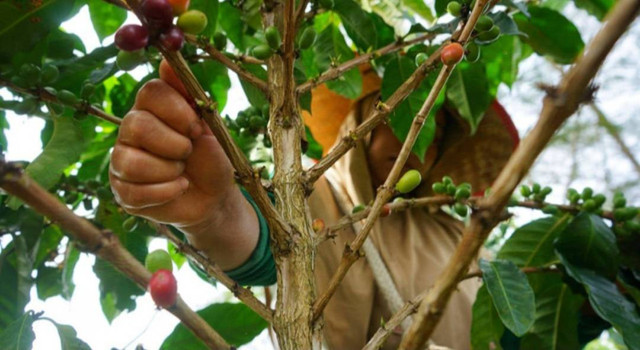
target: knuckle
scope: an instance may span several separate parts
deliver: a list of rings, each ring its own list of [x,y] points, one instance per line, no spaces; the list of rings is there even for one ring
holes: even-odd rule
[[[158,79],[152,79],[143,85],[143,86],[139,91],[135,99],[139,102],[151,101],[155,101],[160,93],[165,90],[165,84],[162,80]]]

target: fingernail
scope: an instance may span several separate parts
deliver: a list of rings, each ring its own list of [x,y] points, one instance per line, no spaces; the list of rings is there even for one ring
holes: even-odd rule
[[[180,186],[182,191],[184,192],[188,189],[189,185],[189,180],[183,177],[181,177],[179,181]]]
[[[193,139],[197,138],[201,135],[203,130],[200,122],[198,121],[193,123],[192,122],[190,129],[190,137]]]

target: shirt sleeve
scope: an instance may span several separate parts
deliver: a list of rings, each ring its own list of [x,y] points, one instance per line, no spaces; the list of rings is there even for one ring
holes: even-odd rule
[[[237,268],[226,272],[229,276],[241,285],[264,286],[276,283],[276,271],[275,262],[270,248],[269,229],[267,225],[266,220],[260,211],[252,197],[243,189],[241,188],[242,193],[252,206],[256,212],[259,223],[259,239],[256,247],[247,261]]]

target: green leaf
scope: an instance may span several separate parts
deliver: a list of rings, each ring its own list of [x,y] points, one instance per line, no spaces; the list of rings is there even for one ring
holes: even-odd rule
[[[28,295],[19,294],[18,283],[18,273],[14,265],[16,265],[9,262],[9,255],[14,249],[15,244],[11,243],[4,248],[0,257],[0,281],[3,281],[0,284],[0,330],[4,329],[16,318],[23,314],[25,305],[29,302]]]
[[[412,92],[404,101],[397,106],[391,114],[389,123],[396,137],[403,142],[407,136],[414,118],[417,115],[433,85],[435,76],[432,75],[423,80],[419,87]],[[381,87],[382,99],[387,100],[403,82],[407,80],[416,69],[414,61],[404,56],[396,54],[386,65]],[[444,101],[444,93],[441,93],[436,100],[414,145],[412,152],[417,155],[420,160],[423,162],[426,151],[431,144],[435,134],[435,114]]]
[[[114,34],[119,27],[123,24],[127,16],[127,11],[119,7],[101,0],[88,0],[88,6],[91,20],[94,28],[100,40],[101,41],[108,36]]]
[[[472,349],[477,350],[502,350],[500,340],[504,332],[504,326],[498,315],[490,295],[485,284],[478,291],[472,310],[471,341]]]
[[[518,75],[518,67],[520,62],[525,58],[523,52],[523,44],[520,39],[514,36],[502,36],[490,45],[482,46],[481,51],[481,61],[485,64],[486,70],[486,75],[489,82],[491,96],[498,94],[497,93],[498,86],[503,83],[511,87],[516,80]]]
[[[405,6],[413,11],[421,17],[428,22],[434,22],[435,18],[431,10],[425,3],[423,0],[403,0],[402,2]]]
[[[60,338],[61,350],[91,350],[88,344],[83,341],[77,337],[77,333],[72,326],[60,324],[53,322],[58,332]]]
[[[521,336],[527,332],[534,322],[535,308],[535,303],[534,294],[525,274],[512,262],[505,260],[495,260],[490,262],[481,258],[479,265],[483,273],[483,279],[491,296],[499,316],[505,326],[517,336]]]
[[[238,346],[248,343],[264,329],[267,327],[268,323],[261,318],[253,311],[244,304],[230,303],[217,303],[209,306],[197,312],[200,316],[230,344]],[[160,349],[166,350],[175,349],[188,349],[192,350],[207,349],[207,347],[197,338],[182,324],[178,324],[171,334],[164,341]]]
[[[566,228],[558,237],[555,243],[555,247],[558,253],[575,266],[590,269],[608,278],[613,278],[617,274],[619,257],[619,252],[616,243],[615,235],[599,216],[585,212],[581,212]]]
[[[533,221],[517,229],[505,243],[498,253],[497,258],[511,261],[518,266],[523,267],[545,266],[557,260],[553,243],[557,236],[565,229],[572,217],[571,215],[566,214],[559,217],[553,216]]]
[[[613,325],[617,331],[621,334],[630,350],[636,350],[640,349],[640,315],[634,303],[630,301],[621,294],[615,283],[591,270],[574,265],[560,254],[560,258],[568,274],[577,281],[583,284],[587,292],[590,303],[594,310],[599,316]]]
[[[95,132],[93,129],[94,120],[86,120],[82,122],[78,122],[69,116],[64,115],[53,118],[54,130],[51,138],[44,148],[42,153],[32,162],[26,168],[26,173],[44,188],[49,189],[57,183],[66,168],[78,161],[85,146]],[[7,203],[10,208],[15,209],[22,204],[17,198],[14,198]]]
[[[244,23],[242,19],[242,11],[235,7],[229,2],[222,2],[219,7],[219,23],[229,39],[240,51],[245,51],[247,48],[243,40],[244,32]]]
[[[37,44],[53,30],[59,26],[63,21],[67,19],[73,6],[74,0],[44,0],[36,2],[22,1],[4,1],[0,2],[0,42],[0,63],[9,62],[18,51],[27,51]]]
[[[219,4],[218,0],[191,0],[189,7],[189,10],[199,10],[203,12],[207,17],[207,25],[203,31],[200,35],[208,36],[212,38],[216,30],[218,15]]]
[[[602,21],[607,13],[612,8],[615,3],[615,0],[574,0],[576,7],[586,10],[589,13],[594,16],[599,20]]]
[[[527,8],[532,17],[528,18],[522,13],[514,14],[514,19],[518,25],[518,28],[528,36],[522,39],[527,43],[540,55],[549,56],[558,63],[567,64],[573,63],[584,47],[584,43],[578,30],[573,23],[557,11],[548,8],[531,5]]]
[[[269,103],[268,102],[267,98],[263,92],[252,84],[241,78],[240,82],[245,94],[251,105],[259,107]],[[243,64],[242,67],[264,81],[268,79],[266,70],[260,65],[252,64]]]
[[[75,289],[75,285],[72,278],[75,267],[79,259],[80,255],[80,251],[76,248],[74,243],[69,243],[67,246],[67,250],[65,259],[65,263],[62,272],[62,295],[66,300],[70,300],[72,296]]]
[[[227,101],[227,93],[231,86],[231,82],[229,77],[227,68],[219,62],[210,60],[189,66],[202,85],[211,95],[218,104],[219,109],[223,109]]]
[[[584,300],[581,296],[572,293],[569,286],[563,283],[560,276],[545,276],[544,282],[535,289],[536,313],[535,322],[530,330],[521,340],[520,350],[533,350],[544,349],[552,350],[581,349],[578,340],[578,319],[580,308]]]
[[[112,113],[119,116],[123,116],[130,110],[133,105],[134,100],[130,98],[131,95],[135,96],[135,89],[138,85],[138,82],[132,76],[127,73],[125,73],[116,78],[115,77],[109,78],[115,80],[115,85],[112,86],[108,94],[108,99],[111,103],[111,109]]]
[[[372,19],[368,15],[362,8],[361,6],[352,0],[341,0],[333,2],[336,4],[332,10],[339,14],[343,25],[347,33],[357,47],[365,52],[370,48],[375,48],[377,43],[377,34],[375,26]]]
[[[313,73],[326,70],[335,65],[350,59],[354,57],[354,53],[347,45],[338,27],[334,25],[330,25],[320,32],[313,47],[313,62],[315,67],[309,67],[305,66],[307,76],[313,76]],[[346,97],[352,99],[358,98],[362,91],[362,78],[358,68],[353,68],[345,73],[341,78],[328,82],[327,85],[329,89]]]
[[[500,28],[500,32],[503,36],[506,35],[520,35],[522,34],[519,30],[517,25],[511,16],[504,12],[496,12],[488,14],[493,20],[494,24]]]
[[[41,266],[38,270],[37,278],[36,283],[38,298],[44,301],[48,298],[61,294],[63,289],[62,284],[62,272],[59,268],[53,267]]]
[[[451,74],[447,83],[446,92],[447,101],[451,103],[456,109],[462,118],[469,123],[472,132],[474,134],[493,98],[489,90],[489,84],[484,65],[480,63],[470,64],[462,61]]]
[[[14,321],[0,333],[0,349],[7,350],[31,350],[33,341],[35,338],[35,333],[33,332],[32,325],[36,318],[35,317],[32,312],[27,312],[19,318]]]
[[[60,242],[64,236],[62,232],[58,226],[53,225],[49,225],[41,231],[37,248],[37,252],[35,256],[34,263],[34,267],[38,268],[43,262],[49,258],[52,253],[56,252]]]

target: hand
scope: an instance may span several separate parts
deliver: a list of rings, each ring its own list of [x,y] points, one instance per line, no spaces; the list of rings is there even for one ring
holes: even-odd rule
[[[134,106],[123,120],[111,158],[110,181],[116,200],[129,213],[159,222],[172,224],[182,230],[196,247],[208,253],[217,261],[225,261],[224,256],[228,254],[231,258],[230,264],[218,263],[231,266],[242,263],[242,256],[250,254],[257,241],[257,219],[249,203],[245,200],[234,182],[232,166],[210,129],[197,115],[185,98],[186,92],[181,82],[167,63],[163,61],[160,67],[160,79],[151,80],[138,92]],[[249,216],[249,228],[245,219],[245,215]],[[252,230],[252,219],[256,222]]]

